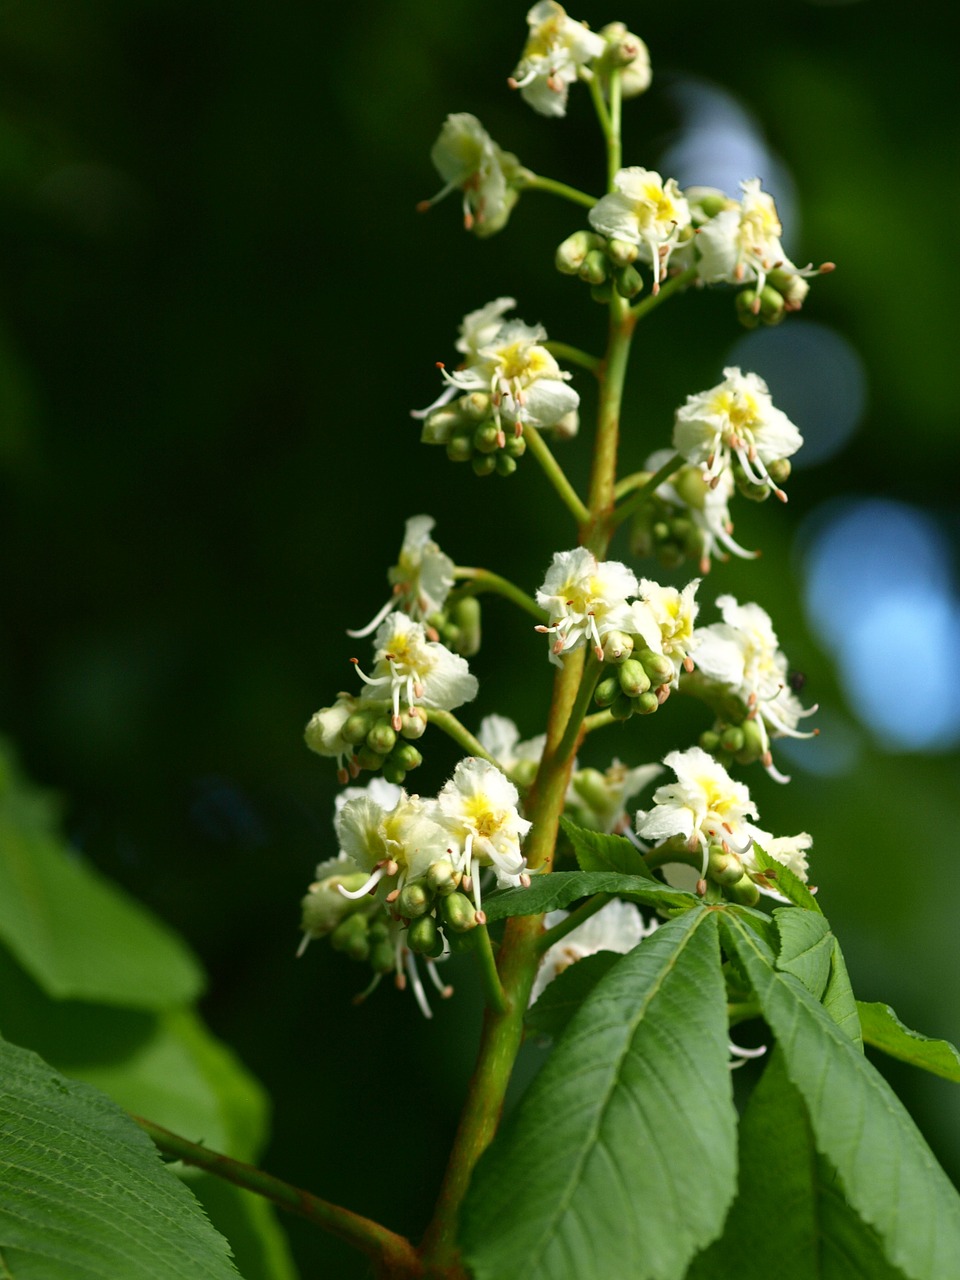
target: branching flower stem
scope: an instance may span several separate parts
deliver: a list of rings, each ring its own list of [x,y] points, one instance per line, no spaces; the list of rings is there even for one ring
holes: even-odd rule
[[[559,360],[575,364],[598,376],[602,366],[602,360],[572,345],[558,341],[548,340],[543,344],[547,350]]]
[[[451,604],[459,599],[484,593],[498,594],[509,600],[531,616],[540,624],[548,621],[548,614],[537,605],[535,600],[506,578],[483,568],[456,566],[454,570],[454,578],[464,580],[464,585],[456,589],[449,598]]]
[[[590,518],[590,514],[537,429],[527,422],[523,429],[523,434],[531,453],[537,460],[548,479],[576,521],[581,524]]]
[[[484,748],[480,742],[451,712],[431,709],[427,711],[428,722],[437,726],[459,745],[468,755],[481,758],[501,769],[499,762]]]
[[[598,198],[566,184],[553,179],[540,176],[526,170],[520,184],[522,189],[528,189],[538,190],[552,194],[589,209],[593,208]]]
[[[486,925],[478,925],[477,930],[477,941],[475,951],[479,961],[488,1006],[500,1015],[507,1011],[507,1003],[499,975],[492,945]]]
[[[371,1259],[379,1277],[413,1277],[422,1274],[416,1252],[410,1241],[373,1221],[321,1198],[256,1168],[189,1141],[137,1115],[132,1117],[150,1137],[161,1152],[262,1196],[281,1207],[304,1218],[362,1252]]]
[[[609,521],[611,528],[616,528],[627,519],[634,515],[655,492],[657,488],[679,470],[684,464],[684,458],[676,453],[665,464],[625,501],[610,514]]]

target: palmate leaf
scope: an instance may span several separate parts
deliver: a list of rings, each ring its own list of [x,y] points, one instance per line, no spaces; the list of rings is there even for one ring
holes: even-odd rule
[[[911,1030],[904,1025],[890,1006],[882,1003],[856,1002],[865,1043],[891,1056],[960,1084],[960,1052],[950,1043],[944,1040],[929,1038]]]
[[[687,1280],[796,1280],[903,1280],[903,1273],[887,1263],[878,1237],[849,1206],[834,1168],[817,1151],[804,1101],[786,1076],[781,1051],[775,1050],[745,1109],[739,1131],[739,1190],[722,1236],[692,1265]]]
[[[781,971],[790,972],[800,979],[815,998],[820,1000],[833,1019],[855,1043],[862,1047],[859,1017],[844,959],[837,940],[824,916],[791,908],[781,908],[773,912],[780,941],[776,965]]]
[[[747,975],[781,1051],[787,1076],[805,1102],[816,1149],[836,1171],[852,1209],[881,1238],[885,1258],[912,1280],[941,1280],[955,1273],[960,1255],[960,1199],[903,1106],[857,1045],[793,974],[778,971],[767,948],[742,920],[726,912],[723,923],[725,943]]]
[[[752,855],[758,869],[770,872],[771,882],[782,895],[790,900],[793,904],[816,914],[823,914],[810,888],[794,872],[764,851],[757,843],[753,844]]]
[[[700,901],[695,895],[643,877],[609,872],[579,872],[556,872],[534,877],[530,887],[525,889],[507,889],[484,898],[483,907],[489,921],[515,916],[537,914],[566,907],[578,899],[600,893],[609,893],[654,907],[669,909],[694,908]]]
[[[113,1102],[92,1087],[65,1079],[34,1054],[0,1040],[0,1255],[12,1280],[169,1280],[175,1276],[196,1280],[237,1280],[226,1241],[213,1229],[187,1188],[163,1165],[148,1138]]]
[[[476,1280],[604,1280],[681,1280],[691,1257],[719,1233],[735,1188],[736,1124],[728,1065],[726,999],[717,940],[716,913],[702,906],[670,921],[613,965],[572,1018],[547,1063],[478,1167],[463,1211],[462,1242],[464,1257]]]
[[[565,1028],[570,1019],[603,976],[619,961],[621,953],[602,950],[581,958],[558,974],[545,988],[527,1014],[525,1020],[527,1028],[537,1034],[557,1038]]]
[[[67,850],[57,833],[48,801],[21,779],[0,743],[0,940],[49,995],[137,1009],[165,1009],[194,999],[203,987],[203,972],[185,944],[150,913]]]

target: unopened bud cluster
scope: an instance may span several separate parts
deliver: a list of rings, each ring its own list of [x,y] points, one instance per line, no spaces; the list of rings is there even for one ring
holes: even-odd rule
[[[518,459],[525,453],[527,446],[522,434],[518,435],[512,430],[508,435],[494,417],[491,394],[476,391],[465,395],[446,405],[437,407],[428,412],[421,431],[421,443],[445,446],[448,458],[454,462],[469,462],[475,474],[482,477],[494,474],[507,477],[516,471]]]
[[[562,274],[577,276],[591,287],[591,297],[600,304],[609,302],[614,290],[624,299],[634,299],[644,288],[643,278],[636,266],[639,252],[638,246],[623,240],[609,239],[595,232],[580,230],[567,237],[556,250],[555,265]]]

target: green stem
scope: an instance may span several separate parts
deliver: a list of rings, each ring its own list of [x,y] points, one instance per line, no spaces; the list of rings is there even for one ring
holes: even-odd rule
[[[254,1167],[240,1162],[185,1139],[135,1114],[133,1119],[146,1131],[160,1151],[268,1199],[279,1206],[307,1219],[315,1225],[345,1241],[372,1259],[381,1275],[416,1276],[421,1270],[417,1256],[410,1241],[375,1222],[325,1200]]]
[[[507,1010],[507,1002],[500,979],[489,933],[485,924],[479,924],[477,928],[478,941],[474,952],[479,960],[488,1006],[499,1014],[504,1014]]]
[[[592,650],[585,662],[580,685],[562,738],[556,752],[560,759],[573,756],[581,736],[584,719],[603,667],[603,660],[598,658]]]
[[[642,318],[697,278],[698,271],[696,267],[690,267],[664,282],[657,293],[652,293],[631,308],[635,321]]]
[[[530,189],[543,191],[557,196],[588,209],[592,209],[597,202],[597,198],[562,182],[535,174],[527,170],[519,185],[523,190]]]
[[[651,850],[643,855],[645,863],[650,870],[654,870],[671,863],[682,863],[695,868],[698,872],[702,869],[703,861],[702,854],[699,849],[693,852],[686,850],[677,850],[670,848],[659,847]]]
[[[497,594],[509,600],[531,616],[539,623],[545,623],[548,619],[547,613],[537,605],[535,600],[506,578],[483,568],[456,566],[454,570],[454,578],[466,580],[466,585],[455,590],[449,598],[452,602],[466,596],[487,593]]]
[[[619,500],[648,481],[651,474],[649,471],[639,471],[630,474],[618,481],[615,486],[614,495],[617,500]]]
[[[569,344],[552,340],[548,340],[543,344],[550,353],[560,360],[576,364],[597,376],[602,366],[602,360]]]
[[[615,529],[639,510],[655,492],[657,488],[674,474],[684,465],[685,461],[682,455],[677,454],[672,457],[633,494],[609,515],[608,523],[611,529]]]
[[[588,81],[590,91],[597,118],[606,143],[608,159],[608,175],[616,171],[611,168],[610,157],[613,150],[612,141],[612,122],[603,93],[600,77],[595,74],[590,74]],[[612,185],[608,185],[608,191],[612,189]]]
[[[761,1006],[755,1001],[728,1003],[727,1007],[729,1024],[731,1028],[745,1021],[762,1016]]]
[[[596,730],[607,726],[614,723],[614,718],[609,709],[605,709],[586,716],[583,721],[582,730],[584,736]]]
[[[537,429],[529,424],[524,424],[523,433],[531,452],[536,458],[545,474],[579,525],[589,520],[589,513]]]
[[[600,388],[597,431],[589,493],[590,520],[582,525],[581,534],[583,543],[600,558],[604,558],[612,533],[607,527],[607,518],[613,506],[619,436],[620,415],[624,383],[635,321],[628,303],[615,294],[610,303],[608,345]]]
[[[499,768],[503,768],[497,761],[451,712],[431,709],[426,712],[429,722],[437,726],[459,745],[469,755],[483,759]]]
[[[537,951],[541,955],[558,941],[583,923],[609,902],[614,895],[601,893],[593,896],[569,914],[565,919],[542,934],[537,941]]]
[[[609,76],[608,86],[609,98],[609,117],[610,125],[608,137],[608,181],[610,190],[614,190],[614,180],[622,165],[621,122],[621,112],[622,98],[620,69],[612,69]]]

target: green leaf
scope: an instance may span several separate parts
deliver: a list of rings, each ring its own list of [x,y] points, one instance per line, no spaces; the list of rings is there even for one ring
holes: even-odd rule
[[[566,817],[561,817],[560,824],[571,843],[580,869],[586,872],[604,872],[608,871],[654,879],[653,875],[639,850],[625,837],[603,833],[579,827]]]
[[[570,1019],[599,981],[620,958],[620,952],[600,951],[584,957],[569,965],[550,982],[525,1016],[526,1027],[534,1033],[555,1038],[563,1031]]]
[[[291,1253],[289,1243],[274,1206],[262,1196],[238,1187],[222,1179],[190,1168],[187,1184],[207,1213],[213,1225],[230,1243],[238,1268],[245,1280],[298,1280],[298,1271]]]
[[[837,1171],[852,1208],[882,1239],[886,1258],[913,1280],[940,1280],[955,1273],[960,1251],[960,1199],[900,1101],[850,1038],[792,974],[775,971],[760,941],[741,920],[727,913],[722,921],[726,945],[737,955],[783,1054],[786,1073],[807,1104],[815,1146]]]
[[[862,1052],[863,1042],[857,1006],[843,955],[838,941],[834,935],[831,959],[831,972],[827,987],[822,998],[822,1003],[833,1019]]]
[[[772,872],[770,878],[773,886],[795,905],[817,914],[822,914],[821,909],[807,885],[793,872],[783,864],[766,853],[757,843],[753,844],[753,854],[758,870]]]
[[[694,894],[636,876],[607,872],[555,872],[534,877],[530,888],[504,890],[484,898],[483,907],[489,921],[515,916],[536,914],[566,907],[578,899],[600,893],[610,893],[655,907],[689,909],[700,902]]]
[[[736,1124],[729,1071],[725,988],[721,973],[715,912],[701,906],[667,923],[613,965],[573,1017],[546,1064],[478,1166],[464,1207],[462,1241],[465,1260],[476,1280],[558,1280],[559,1276],[585,1280],[681,1280],[691,1257],[719,1233],[735,1188]]]
[[[194,1280],[225,1280],[237,1277],[226,1241],[213,1229],[187,1188],[163,1165],[147,1136],[111,1101],[92,1087],[65,1079],[34,1054],[0,1040],[0,1247],[11,1275],[47,1280],[165,1280],[184,1276]]]
[[[22,781],[5,755],[0,762],[0,941],[50,995],[138,1009],[159,1009],[190,1002],[204,986],[201,968],[185,945],[175,934],[66,847],[54,831],[49,803]]]
[[[266,1139],[269,1102],[259,1084],[225,1046],[209,1033],[199,1018],[190,1010],[173,1010],[157,1014],[92,1005],[85,1002],[52,1000],[0,949],[0,1031],[9,1040],[30,1047],[59,1071],[102,1089],[126,1110],[144,1115],[167,1128],[244,1161],[256,1160]]]
[[[739,1190],[722,1236],[693,1265],[686,1280],[771,1280],[903,1280],[903,1274],[886,1262],[878,1236],[849,1207],[834,1168],[817,1152],[803,1099],[787,1078],[780,1050],[775,1050],[745,1109],[739,1131]]]
[[[960,1052],[950,1043],[944,1040],[929,1038],[906,1027],[888,1004],[858,1001],[856,1006],[865,1043],[891,1056],[954,1082],[960,1083]]]
[[[780,938],[776,967],[782,971],[791,973],[800,980],[815,999],[820,1000],[826,990],[830,976],[833,938],[828,922],[823,916],[799,911],[794,908],[783,908],[773,912]]]

